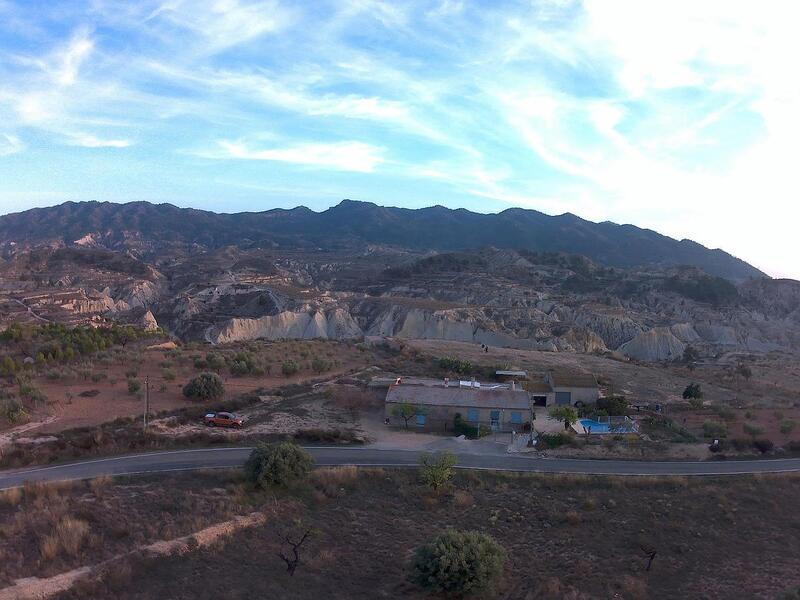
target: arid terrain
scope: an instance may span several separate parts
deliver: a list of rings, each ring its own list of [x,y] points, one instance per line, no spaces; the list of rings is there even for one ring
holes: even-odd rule
[[[2,497],[0,550],[5,558],[0,575],[7,584],[22,576],[46,577],[88,565],[58,597],[177,598],[328,597],[337,598],[374,597],[428,597],[408,580],[411,551],[435,532],[452,526],[490,532],[509,552],[504,578],[493,597],[559,599],[776,598],[781,591],[799,585],[795,557],[800,549],[794,512],[800,488],[794,476],[721,479],[633,479],[563,476],[514,476],[479,473],[460,473],[446,491],[434,494],[419,483],[415,471],[339,468],[316,471],[309,481],[287,490],[261,492],[250,489],[236,473],[177,475],[166,489],[157,477],[114,481],[101,480],[54,487],[32,487]],[[279,532],[313,531],[294,577],[287,576],[284,563],[275,555],[280,549]],[[257,512],[265,517],[221,528],[223,537],[201,529]],[[83,532],[70,542],[61,524],[68,521]],[[643,548],[657,552],[650,571]],[[753,556],[761,558],[757,569],[752,566]],[[165,543],[190,534],[184,541]]]

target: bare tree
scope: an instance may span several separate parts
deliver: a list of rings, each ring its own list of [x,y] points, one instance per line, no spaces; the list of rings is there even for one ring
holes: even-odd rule
[[[648,560],[646,571],[650,571],[653,561],[656,556],[657,552],[654,548],[641,546],[641,549],[645,556]]]
[[[278,532],[278,536],[282,544],[280,551],[276,555],[286,563],[288,575],[293,576],[300,562],[300,550],[303,545],[308,539],[312,532],[309,527],[302,535],[299,539],[290,535],[292,534]],[[284,553],[284,545],[290,548],[289,552]]]

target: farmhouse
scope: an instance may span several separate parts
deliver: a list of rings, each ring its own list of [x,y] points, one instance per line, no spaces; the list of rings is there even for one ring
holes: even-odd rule
[[[386,397],[385,414],[389,424],[403,427],[405,419],[395,414],[396,406],[409,404],[417,410],[409,421],[409,425],[419,429],[442,431],[452,431],[456,414],[460,414],[465,422],[473,425],[484,424],[496,431],[521,431],[525,423],[530,423],[530,396],[522,387],[515,384],[484,383],[473,381],[431,381],[408,383],[400,379],[390,386]]]

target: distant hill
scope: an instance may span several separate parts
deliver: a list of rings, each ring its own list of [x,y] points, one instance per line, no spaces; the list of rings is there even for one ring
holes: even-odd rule
[[[489,246],[545,252],[564,252],[583,255],[598,263],[622,268],[681,265],[691,265],[713,275],[736,281],[765,276],[757,268],[721,250],[710,249],[690,240],[679,241],[650,230],[607,222],[595,223],[570,214],[551,216],[537,211],[514,208],[495,214],[480,214],[461,209],[453,210],[441,206],[419,209],[381,207],[372,203],[345,200],[322,213],[303,207],[288,210],[278,209],[255,213],[220,214],[193,209],[182,209],[169,204],[88,202],[68,202],[51,208],[40,208],[0,217],[0,243],[7,247],[12,242],[27,247],[42,245],[70,246],[75,245],[95,246],[150,256],[174,246],[214,249],[232,245],[243,247],[315,247],[333,249],[379,244],[417,250],[448,251]]]

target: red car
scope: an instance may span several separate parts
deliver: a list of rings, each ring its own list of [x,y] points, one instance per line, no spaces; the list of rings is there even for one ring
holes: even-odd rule
[[[209,413],[204,416],[204,424],[210,427],[231,427],[238,428],[242,427],[243,419],[231,413],[225,412],[218,412],[216,413]]]

